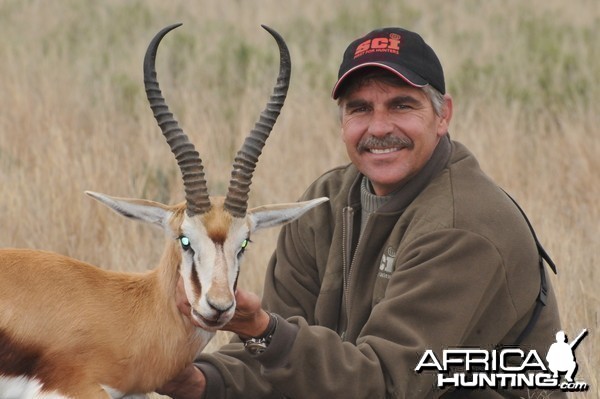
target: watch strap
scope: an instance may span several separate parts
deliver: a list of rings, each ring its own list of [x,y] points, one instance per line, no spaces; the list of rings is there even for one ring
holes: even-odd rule
[[[270,319],[267,328],[264,333],[257,337],[252,337],[247,339],[243,339],[244,347],[250,354],[257,355],[263,353],[268,347],[271,341],[272,337],[276,330],[278,322],[277,316],[272,313],[268,312]]]

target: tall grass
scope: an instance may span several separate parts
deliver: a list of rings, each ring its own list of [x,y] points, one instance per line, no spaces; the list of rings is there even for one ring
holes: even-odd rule
[[[82,194],[88,189],[119,196],[142,197],[174,204],[184,198],[178,170],[147,106],[142,85],[141,62],[146,45],[158,28],[181,20],[185,25],[165,38],[158,55],[157,68],[163,91],[181,124],[197,145],[205,164],[210,192],[222,195],[227,187],[232,157],[265,103],[277,72],[277,50],[272,38],[259,27],[262,22],[278,30],[286,39],[292,53],[293,75],[288,99],[257,168],[249,205],[295,200],[313,179],[330,167],[347,162],[339,137],[335,103],[328,96],[347,42],[377,26],[400,25],[420,32],[439,54],[446,71],[447,85],[456,103],[451,135],[475,151],[484,169],[522,204],[537,230],[538,235],[559,266],[559,277],[553,277],[565,330],[573,336],[585,327],[591,332],[578,348],[579,377],[591,384],[590,392],[571,397],[599,397],[600,387],[597,371],[600,366],[599,276],[600,168],[599,102],[600,50],[600,8],[594,0],[551,0],[480,2],[471,0],[419,2],[357,1],[239,1],[201,2],[148,0],[89,2],[78,1],[1,0],[0,9],[0,246],[50,249],[115,270],[144,270],[155,265],[162,247],[161,232],[120,219]],[[264,267],[274,246],[276,230],[256,236],[243,267],[241,285],[261,293]]]

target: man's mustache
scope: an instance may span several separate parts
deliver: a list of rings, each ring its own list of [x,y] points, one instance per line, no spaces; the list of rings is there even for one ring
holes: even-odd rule
[[[383,137],[377,137],[373,136],[365,137],[359,141],[357,148],[360,152],[365,151],[372,149],[380,149],[391,148],[396,147],[400,149],[405,148],[412,149],[414,145],[413,141],[407,137],[403,137],[393,136],[389,134]]]

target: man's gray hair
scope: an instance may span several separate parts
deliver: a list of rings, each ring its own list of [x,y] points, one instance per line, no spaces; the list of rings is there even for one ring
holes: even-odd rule
[[[443,107],[445,102],[444,99],[444,95],[432,86],[430,85],[425,85],[422,89],[425,93],[431,102],[434,110],[437,116],[442,116]]]

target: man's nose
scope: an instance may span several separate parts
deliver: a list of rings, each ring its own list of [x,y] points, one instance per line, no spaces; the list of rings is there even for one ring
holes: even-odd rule
[[[369,121],[368,132],[370,134],[377,137],[382,137],[392,132],[393,130],[393,125],[390,120],[389,116],[387,112],[381,111],[374,111],[371,120]]]

